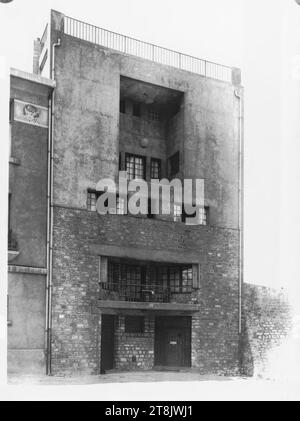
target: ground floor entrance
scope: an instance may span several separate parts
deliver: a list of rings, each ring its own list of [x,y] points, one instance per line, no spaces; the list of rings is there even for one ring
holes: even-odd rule
[[[191,367],[191,317],[155,317],[155,365],[164,367]]]
[[[145,315],[123,314],[107,315],[103,314],[101,317],[101,352],[100,371],[102,375],[113,369],[130,371],[139,370],[150,370],[154,368],[168,369],[185,368],[191,367],[191,340],[192,320],[192,316],[164,316],[149,313]]]

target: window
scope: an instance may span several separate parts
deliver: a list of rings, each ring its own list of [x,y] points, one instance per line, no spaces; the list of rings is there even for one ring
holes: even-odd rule
[[[170,267],[169,270],[169,284],[172,292],[179,293],[181,289],[181,285],[180,268],[178,267]]]
[[[138,334],[143,334],[144,332],[144,326],[145,324],[144,317],[140,316],[126,316],[125,319],[125,333]]]
[[[137,117],[141,117],[141,107],[140,103],[133,103],[133,116]]]
[[[161,179],[161,160],[152,158],[151,161],[151,166],[150,173],[151,179]]]
[[[117,209],[117,215],[124,215],[125,213],[125,199],[122,197],[117,196],[116,207],[117,207],[116,211]]]
[[[180,167],[180,157],[179,152],[177,152],[169,158],[168,162],[168,166],[169,176],[172,177],[179,173]]]
[[[126,154],[126,169],[128,176],[129,180],[138,179],[145,179],[145,157],[134,155]]]
[[[207,207],[201,207],[199,210],[199,224],[204,226],[208,225],[208,216],[209,208]]]
[[[159,117],[159,113],[156,111],[152,110],[148,110],[148,116],[149,120],[154,121],[159,121],[160,119]]]
[[[182,280],[181,284],[182,290],[183,293],[188,292],[189,292],[191,285],[192,287],[193,281],[193,271],[192,267],[187,267],[182,269]]]
[[[156,294],[163,294],[167,292],[176,293],[191,293],[193,286],[193,265],[159,265],[153,264],[148,266],[141,264],[142,265],[126,263],[112,260],[108,262],[108,272],[107,283],[103,284],[103,288],[113,291],[119,291],[121,300],[132,302],[138,302],[145,299],[145,291],[149,289],[156,291]]]
[[[96,206],[98,198],[100,194],[101,193],[97,193],[99,192],[89,190],[87,196],[87,207],[89,211],[97,212],[96,211]]]
[[[174,222],[181,222],[182,220],[182,206],[177,204],[174,204]]]
[[[121,113],[125,114],[126,112],[126,104],[125,100],[120,100],[120,113]]]

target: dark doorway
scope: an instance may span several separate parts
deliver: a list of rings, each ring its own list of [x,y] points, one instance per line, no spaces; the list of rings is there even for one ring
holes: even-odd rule
[[[156,317],[155,324],[155,366],[178,367],[191,367],[191,317]]]
[[[114,368],[114,358],[115,352],[114,348],[115,330],[115,316],[107,315],[102,315],[101,332],[101,365],[100,363],[101,368],[100,370],[101,374],[105,374],[106,371]]]

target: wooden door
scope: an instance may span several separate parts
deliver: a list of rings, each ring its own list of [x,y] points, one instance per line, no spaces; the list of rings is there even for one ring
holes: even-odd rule
[[[105,374],[106,371],[114,368],[114,364],[115,348],[114,344],[115,340],[115,316],[107,315],[102,315],[101,332],[101,374]]]

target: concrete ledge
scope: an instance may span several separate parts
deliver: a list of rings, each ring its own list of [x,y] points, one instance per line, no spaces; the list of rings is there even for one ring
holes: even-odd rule
[[[161,311],[198,312],[200,309],[200,305],[196,304],[167,303],[130,302],[122,301],[117,301],[99,300],[98,302],[100,309],[112,309],[139,310]]]
[[[43,275],[47,275],[47,269],[45,268],[28,267],[20,266],[9,265],[8,268],[8,272],[11,273],[19,273],[30,274]]]
[[[13,68],[10,69],[10,74],[11,76],[27,80],[36,83],[47,86],[47,87],[54,88],[56,87],[56,82],[53,80],[46,78],[40,76],[35,74],[26,72]]]
[[[204,259],[201,257],[200,253],[196,253],[189,251],[180,251],[180,252],[168,250],[164,250],[146,249],[131,247],[123,247],[101,244],[103,245],[92,244],[89,248],[91,253],[101,256],[110,257],[115,257],[136,260],[149,261],[170,263],[183,264],[199,264],[204,263]]]

